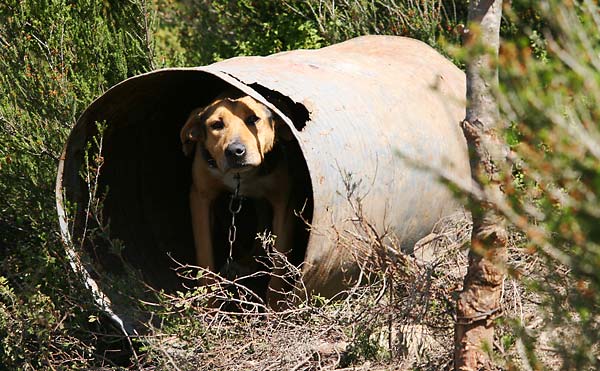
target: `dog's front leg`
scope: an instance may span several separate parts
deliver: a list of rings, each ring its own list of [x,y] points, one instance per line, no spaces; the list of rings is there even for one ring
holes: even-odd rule
[[[211,220],[210,209],[212,200],[207,197],[200,192],[192,185],[190,193],[190,207],[196,255],[196,262],[198,266],[209,270],[215,273],[215,267],[213,247],[211,235]],[[205,279],[203,283],[208,284],[210,280]]]
[[[273,233],[276,237],[275,242],[275,249],[279,254],[286,255],[291,249],[293,241],[293,236],[294,218],[293,211],[288,207],[287,200],[273,203]],[[280,310],[285,308],[285,304],[283,300],[285,297],[285,292],[289,285],[286,281],[285,275],[290,272],[286,262],[279,256],[275,256],[274,262],[274,268],[269,283],[267,294],[267,303],[272,309]]]

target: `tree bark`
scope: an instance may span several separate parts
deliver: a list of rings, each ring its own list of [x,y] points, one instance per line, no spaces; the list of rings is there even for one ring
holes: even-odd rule
[[[496,212],[493,206],[495,199],[502,196],[500,185],[499,170],[493,161],[501,161],[506,153],[506,148],[501,139],[501,127],[498,110],[494,95],[494,89],[498,83],[498,73],[496,65],[499,45],[499,33],[502,9],[502,0],[471,0],[469,5],[468,26],[464,35],[464,44],[469,54],[467,66],[467,114],[462,126],[468,144],[472,176],[474,184],[477,188],[484,190],[485,197],[471,205],[473,224],[468,271],[464,279],[463,290],[460,294],[457,303],[457,320],[455,326],[455,343],[454,364],[455,370],[489,370],[493,367],[490,355],[493,348],[494,329],[493,321],[500,313],[500,301],[506,256],[507,234],[504,218]]]

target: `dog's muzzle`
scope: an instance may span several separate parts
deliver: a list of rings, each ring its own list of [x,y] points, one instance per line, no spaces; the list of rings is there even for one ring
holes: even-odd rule
[[[242,167],[246,165],[246,147],[242,143],[238,142],[233,142],[226,148],[225,152],[225,156],[227,160],[229,167],[233,168],[237,168]]]

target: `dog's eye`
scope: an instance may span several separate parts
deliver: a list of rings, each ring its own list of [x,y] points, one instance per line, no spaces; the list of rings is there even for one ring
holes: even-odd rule
[[[255,115],[251,115],[247,117],[245,121],[246,124],[252,126],[256,125],[257,123],[260,119]]]
[[[224,128],[224,123],[221,121],[215,121],[209,125],[211,129],[216,130],[220,130]]]

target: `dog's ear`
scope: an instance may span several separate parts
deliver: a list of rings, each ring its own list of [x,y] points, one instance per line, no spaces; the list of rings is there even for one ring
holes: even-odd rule
[[[292,131],[284,121],[276,117],[275,122],[275,131],[278,138],[286,142],[292,141],[294,138]]]
[[[180,132],[180,137],[183,151],[186,156],[190,156],[193,155],[196,142],[203,140],[205,133],[205,129],[202,124],[202,113],[204,112],[204,108],[200,108],[193,110],[188,119],[183,127]]]

